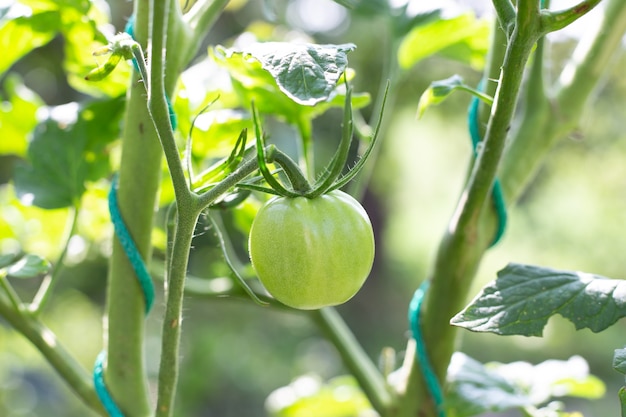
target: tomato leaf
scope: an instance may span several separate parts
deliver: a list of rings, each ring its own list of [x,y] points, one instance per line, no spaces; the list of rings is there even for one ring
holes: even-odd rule
[[[588,328],[595,332],[602,331],[626,315],[626,281],[615,280],[580,272],[561,271],[542,267],[517,264],[510,264],[498,273],[498,278],[486,286],[476,298],[461,312],[451,319],[451,324],[478,332],[490,332],[503,335],[541,336],[548,319],[553,315],[559,314],[571,321],[577,329]]]
[[[33,91],[27,88],[17,74],[10,74],[4,82],[4,89],[7,93],[6,100],[1,103],[0,108],[0,127],[2,131],[2,141],[0,141],[0,154],[11,154],[19,156],[25,156],[28,144],[27,139],[37,123],[36,111],[44,103]]]
[[[490,411],[495,412],[530,405],[531,401],[524,392],[502,376],[490,370],[486,366],[464,354],[458,352],[453,355],[448,371],[449,394],[447,400],[448,406],[455,411],[450,414],[456,417],[463,417],[475,415]]]
[[[393,27],[396,37],[400,39],[412,30],[425,25],[441,17],[441,9],[436,9],[413,15],[408,15],[406,9],[400,14],[393,17],[394,20]]]
[[[399,64],[403,68],[410,68],[423,59],[434,54],[440,53],[451,47],[461,45],[460,49],[455,50],[448,49],[447,54],[450,58],[466,61],[476,67],[481,67],[484,63],[486,52],[488,47],[489,25],[487,21],[477,19],[474,14],[468,13],[449,19],[434,20],[424,25],[417,26],[405,36],[399,48],[398,55]]]
[[[462,77],[456,74],[451,77],[446,79],[432,82],[431,83],[421,96],[418,105],[418,111],[417,109],[418,118],[421,118],[428,107],[439,104],[452,94],[457,89],[464,85]]]
[[[484,101],[489,105],[493,105],[493,98],[465,84],[462,77],[456,74],[446,79],[432,82],[419,99],[417,114],[420,119],[428,107],[439,104],[451,95],[455,90],[461,90],[469,93]]]
[[[290,59],[293,65],[291,69],[282,67],[287,85],[293,87],[296,91],[291,93],[285,89],[285,85],[281,86],[281,81],[275,78],[269,70],[264,67],[263,63],[249,52],[229,50],[219,46],[210,51],[215,62],[227,69],[230,75],[233,88],[241,99],[242,105],[247,108],[252,101],[260,113],[267,113],[283,117],[289,123],[293,124],[302,132],[310,129],[311,120],[333,107],[343,107],[345,100],[345,86],[341,82],[338,86],[334,77],[342,74],[335,72],[327,78],[320,79],[315,82],[318,87],[319,94],[316,98],[308,97],[297,98],[293,93],[312,91],[305,89],[298,90],[298,82],[313,82],[302,74],[314,73],[313,67],[321,68],[325,65],[313,63],[309,60],[301,64],[293,61],[296,53],[285,59],[284,64]],[[369,104],[369,94],[353,94],[352,102],[353,108],[360,108]],[[297,47],[296,51],[307,47],[302,45],[285,44],[284,51]],[[268,61],[270,60],[262,57],[261,48],[255,53]],[[332,50],[332,45],[323,46]],[[345,52],[336,55],[345,57]],[[256,47],[250,47],[251,51]],[[281,43],[270,43],[280,45]]]
[[[241,51],[242,54],[252,56],[261,63],[262,68],[271,74],[276,81],[281,91],[294,101],[302,105],[314,105],[319,102],[327,100],[347,66],[347,53],[354,50],[356,46],[352,44],[333,45],[300,44],[284,42],[268,42],[253,44]]]
[[[32,204],[42,208],[51,209],[73,206],[85,191],[85,181],[89,180],[94,181],[109,174],[109,156],[106,150],[107,144],[116,138],[119,130],[118,125],[123,109],[123,97],[116,99],[94,102],[82,108],[75,103],[49,109],[49,117],[36,128],[31,142],[28,148],[28,163],[17,164],[15,172],[15,185],[16,193],[23,202]],[[76,120],[68,119],[75,116]]]
[[[13,64],[32,50],[48,43],[55,35],[61,25],[61,17],[59,11],[42,11],[38,13],[31,14],[29,8],[20,4],[15,4],[0,21],[0,49],[2,52],[2,60],[0,60],[0,75],[8,70]]]
[[[255,43],[242,50],[230,50],[218,47],[212,52],[217,62],[227,67],[233,79],[242,84],[244,88],[259,88],[258,94],[262,93],[262,87],[272,86],[292,101],[303,106],[312,106],[329,99],[334,91],[341,76],[347,68],[347,53],[355,49],[354,44],[332,45],[298,44],[277,42]],[[268,91],[268,94],[259,97],[273,103],[277,101],[273,97],[277,92]],[[273,107],[293,107],[288,103],[276,103]],[[283,115],[289,111],[278,111]]]
[[[45,274],[50,270],[50,263],[37,255],[32,254],[28,254],[11,263],[6,269],[7,275],[16,278],[30,278]]]
[[[588,363],[581,357],[575,356],[567,360],[548,360],[536,365],[520,361],[507,364],[495,363],[482,364],[462,353],[457,352],[453,355],[448,374],[449,394],[446,401],[453,417],[467,417],[488,412],[497,412],[519,407],[536,406],[548,402],[551,398],[566,396],[584,398],[600,398],[605,394],[606,388],[602,381],[589,373]]]

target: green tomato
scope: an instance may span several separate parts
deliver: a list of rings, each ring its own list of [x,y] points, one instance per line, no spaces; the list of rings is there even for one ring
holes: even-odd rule
[[[344,192],[337,190],[313,199],[302,197],[293,198],[276,197],[267,202],[258,212],[253,222],[249,237],[249,250],[252,264],[260,280],[271,295],[279,301],[293,308],[308,310],[341,304],[352,298],[361,287],[369,274],[374,260],[374,238],[371,223],[363,207],[353,198]]]

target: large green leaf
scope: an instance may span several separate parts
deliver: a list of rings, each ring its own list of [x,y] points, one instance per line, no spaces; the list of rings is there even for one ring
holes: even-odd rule
[[[85,191],[85,181],[99,179],[109,173],[109,156],[106,150],[107,144],[117,137],[119,130],[118,124],[123,110],[123,98],[95,102],[81,108],[75,102],[49,110],[49,117],[36,128],[28,150],[28,162],[16,166],[15,179],[16,193],[22,201],[47,209],[60,208],[74,205]]]
[[[341,76],[347,68],[347,53],[355,49],[354,44],[333,45],[299,44],[287,42],[267,42],[253,44],[241,50],[231,50],[219,47],[213,51],[217,61],[227,67],[232,77],[241,83],[245,87],[260,88],[276,85],[279,91],[295,103],[306,106],[311,106],[329,99]]]
[[[510,264],[498,273],[498,278],[486,286],[476,298],[461,312],[451,319],[451,324],[478,332],[490,332],[503,335],[541,336],[548,319],[555,314],[559,314],[571,321],[577,329],[588,328],[595,332],[602,331],[626,315],[626,281],[615,280],[580,272],[564,271],[535,266],[516,264]]]
[[[46,44],[59,33],[63,34],[65,42],[64,65],[70,85],[79,91],[100,96],[104,95],[114,97],[124,92],[127,86],[130,72],[130,65],[120,65],[118,70],[109,76],[105,82],[96,83],[85,81],[84,76],[100,64],[91,53],[108,43],[106,36],[100,29],[106,27],[110,17],[97,7],[97,2],[82,0],[23,0],[14,4],[0,21],[0,49],[3,55],[0,65],[0,75],[10,68],[14,63],[32,50]]]
[[[525,362],[515,362],[507,364],[495,363],[482,364],[463,354],[458,352],[453,355],[448,374],[448,382],[449,392],[446,399],[449,417],[467,417],[491,411],[495,412],[521,407],[533,415],[542,415],[543,410],[534,408],[549,401],[553,398],[566,396],[595,399],[602,397],[605,393],[605,387],[602,381],[589,373],[588,365],[583,358],[575,356],[567,360],[549,360],[536,365]]]
[[[406,35],[399,48],[398,55],[399,64],[403,68],[410,68],[421,60],[434,54],[443,53],[448,57],[472,64],[476,66],[481,66],[487,51],[489,35],[489,22],[477,19],[471,12],[452,18],[435,20],[423,25],[417,26]]]
[[[231,77],[233,88],[241,98],[243,106],[247,108],[252,100],[260,112],[281,116],[288,122],[297,126],[301,131],[310,129],[311,120],[332,107],[343,107],[345,100],[345,86],[337,82],[341,74],[339,68],[345,69],[344,58],[351,46],[315,45],[296,45],[289,43],[268,43],[261,46],[252,46],[244,51],[226,49],[218,47],[210,52],[217,63],[227,69]],[[352,94],[352,108],[361,108],[369,103],[369,96],[365,94]],[[275,49],[272,45],[282,45]],[[322,74],[324,67],[327,73]],[[336,63],[341,60],[341,65]]]
[[[287,42],[268,42],[252,44],[241,52],[245,55],[250,55],[260,62],[263,69],[269,72],[276,81],[281,91],[297,103],[304,105],[312,105],[328,99],[330,95],[347,66],[347,53],[354,50],[356,46],[352,44],[332,45],[303,44]]]
[[[0,61],[0,75],[9,69],[14,63],[32,50],[48,43],[55,35],[61,25],[61,14],[57,11],[43,11],[39,13],[31,14],[25,6],[16,4],[11,8],[16,13],[24,12],[24,15],[14,16],[11,10],[0,22],[0,49],[2,52],[2,58]]]
[[[27,138],[35,127],[37,123],[36,111],[43,104],[42,100],[32,91],[25,86],[19,76],[14,74],[6,78],[4,85],[4,89],[6,93],[6,101],[2,101],[0,108],[0,130],[2,133],[0,140],[0,154],[13,154],[19,156],[25,156],[28,143]]]

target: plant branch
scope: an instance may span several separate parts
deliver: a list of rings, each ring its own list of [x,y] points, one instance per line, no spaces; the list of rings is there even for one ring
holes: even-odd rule
[[[165,66],[165,40],[168,27],[168,19],[170,0],[153,0],[149,53],[149,78],[147,84],[148,100],[148,109],[163,149],[173,183],[176,197],[177,205],[189,204],[191,193],[188,188],[180,155],[174,136],[171,123],[164,82]]]
[[[73,237],[76,232],[78,222],[79,204],[70,209],[69,215],[70,217],[67,223],[63,249],[55,263],[53,271],[45,277],[33,299],[32,303],[30,304],[29,309],[33,315],[37,316],[42,311],[50,297],[57,282],[63,267],[64,262],[67,254],[71,238]]]
[[[36,318],[23,309],[17,311],[12,304],[4,295],[0,294],[0,315],[10,323],[13,328],[29,340],[42,354],[46,359],[84,403],[97,413],[105,417],[106,414],[95,392],[90,375],[63,346],[56,338],[53,332],[45,326]]]
[[[475,96],[479,99],[484,103],[490,106],[493,104],[493,99],[494,98],[489,95],[478,90],[463,84],[456,87],[459,90],[464,91],[470,94]]]
[[[493,0],[493,3],[499,23],[503,31],[509,36],[512,32],[515,22],[516,16],[516,12],[515,7],[510,0]]]
[[[15,291],[10,282],[8,281],[6,271],[0,269],[0,285],[4,291],[10,302],[16,312],[22,312],[24,309],[23,304],[19,296]]]
[[[562,29],[574,22],[578,19],[586,14],[598,5],[603,0],[584,0],[578,4],[569,8],[559,11],[542,11],[541,24],[544,34]]]
[[[381,416],[385,416],[393,404],[394,399],[383,376],[364,351],[349,328],[334,308],[329,307],[310,312],[312,318],[338,350],[345,364],[358,381],[361,387],[373,406]]]
[[[536,173],[547,154],[557,141],[570,133],[576,128],[588,100],[599,81],[605,73],[621,44],[621,40],[626,30],[626,2],[619,0],[609,0],[605,7],[600,24],[595,32],[589,31],[576,48],[569,63],[564,68],[553,90],[552,98],[539,94],[535,86],[528,90],[525,100],[526,104],[519,119],[512,128],[509,148],[503,160],[500,177],[507,199],[511,202],[516,201]],[[533,67],[529,83],[540,83],[536,73],[540,69]]]
[[[475,241],[479,216],[487,200],[491,194],[492,187],[505,146],[505,142],[515,110],[517,99],[524,73],[519,68],[524,68],[533,47],[539,36],[537,31],[530,30],[522,32],[516,27],[506,52],[491,117],[486,131],[483,148],[479,153],[475,164],[455,215],[449,227],[450,233],[468,242]],[[530,18],[524,25],[531,28]]]

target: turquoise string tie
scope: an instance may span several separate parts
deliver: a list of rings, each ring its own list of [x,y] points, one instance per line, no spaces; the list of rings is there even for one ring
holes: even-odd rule
[[[421,315],[421,309],[426,292],[430,283],[427,279],[421,285],[415,292],[409,305],[408,318],[413,339],[416,341],[416,357],[426,384],[429,393],[434,402],[437,412],[438,417],[446,417],[443,392],[441,385],[431,365],[427,352],[421,329],[420,319]]]
[[[145,301],[145,315],[149,313],[154,302],[155,292],[151,277],[146,266],[124,221],[120,212],[117,197],[117,184],[118,180],[117,175],[113,177],[109,194],[109,210],[115,233],[134,271],[141,288]],[[93,373],[93,379],[95,390],[103,406],[110,417],[125,417],[113,399],[105,384],[104,377],[104,371],[107,354],[103,350],[98,356],[95,363]]]
[[[117,196],[117,188],[118,178],[116,174],[112,180],[111,187],[108,198],[109,210],[115,233],[133,269],[144,296],[145,304],[145,314],[148,315],[154,302],[155,292],[152,280],[145,263],[124,221],[120,211]],[[107,355],[106,351],[102,351],[96,359],[93,371],[93,380],[96,393],[105,410],[110,417],[124,417],[123,413],[112,397],[106,386],[104,379],[104,372]],[[166,96],[171,127],[176,130],[177,120],[170,99]],[[134,23],[135,19],[133,14],[127,24],[125,30],[134,39]],[[134,67],[138,71],[137,61],[133,60]]]
[[[498,223],[494,237],[490,244],[491,247],[497,244],[501,239],[505,232],[508,216],[502,188],[500,181],[496,177],[492,190],[492,203],[497,216]],[[480,99],[473,95],[468,111],[468,127],[473,147],[475,158],[478,154],[478,147],[482,140],[480,133],[480,126],[479,111]],[[483,83],[482,80],[478,87],[481,91]]]

